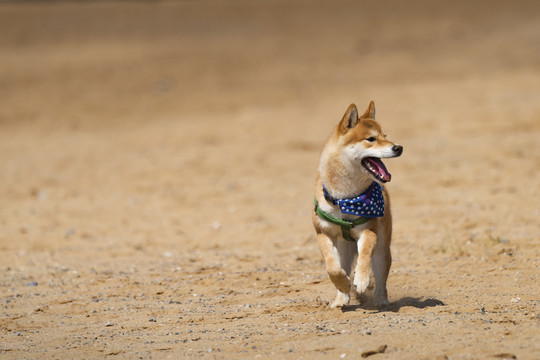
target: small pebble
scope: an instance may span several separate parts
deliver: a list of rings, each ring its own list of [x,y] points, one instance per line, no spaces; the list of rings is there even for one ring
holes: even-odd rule
[[[76,234],[76,229],[72,228],[71,228],[66,231],[65,236],[66,239],[71,237]]]
[[[27,287],[33,287],[38,285],[38,282],[34,281],[30,282],[24,285]]]

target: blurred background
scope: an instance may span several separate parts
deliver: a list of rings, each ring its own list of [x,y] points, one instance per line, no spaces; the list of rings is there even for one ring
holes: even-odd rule
[[[176,240],[180,233],[192,239],[214,237],[213,231],[229,222],[227,239],[241,229],[256,227],[255,237],[263,229],[294,238],[311,236],[309,213],[311,188],[322,144],[349,104],[355,101],[360,109],[375,99],[378,117],[390,138],[406,147],[402,159],[388,161],[396,179],[394,184],[411,205],[418,197],[411,184],[447,192],[441,200],[432,192],[419,202],[419,213],[407,211],[413,218],[434,212],[432,205],[444,201],[445,215],[454,205],[456,213],[479,192],[466,196],[471,187],[493,187],[492,192],[518,191],[520,180],[529,182],[538,169],[538,147],[540,83],[540,13],[537,1],[338,1],[232,1],[17,1],[0,3],[0,151],[3,209],[2,238],[56,236],[67,231],[105,234],[120,229],[118,235],[131,231],[143,241],[155,241],[156,235],[140,236],[143,224]],[[36,201],[46,209],[38,216],[29,213],[23,200]],[[287,225],[300,233],[280,229],[283,210],[292,221]],[[501,222],[488,215],[486,229]]]
[[[405,146],[402,157],[387,160],[394,217],[394,260],[389,288],[390,300],[433,297],[448,304],[433,321],[445,316],[442,328],[423,327],[413,316],[424,316],[422,301],[409,311],[416,333],[429,340],[413,346],[397,320],[391,329],[381,317],[370,316],[375,339],[405,351],[400,358],[416,359],[421,350],[435,358],[454,345],[476,355],[482,345],[489,356],[495,336],[512,341],[522,358],[533,358],[537,320],[527,314],[538,314],[538,264],[540,245],[540,5],[540,1],[398,0],[370,1],[289,0],[149,1],[0,1],[0,286],[5,297],[2,342],[14,357],[36,357],[43,348],[71,344],[82,325],[90,338],[101,339],[105,325],[109,340],[92,340],[86,358],[121,351],[147,351],[147,355],[172,348],[168,336],[193,325],[195,341],[208,338],[208,328],[214,340],[188,343],[205,354],[210,345],[237,352],[240,346],[227,335],[241,329],[254,347],[265,344],[285,356],[302,343],[312,359],[320,340],[311,330],[297,344],[280,328],[259,341],[252,328],[269,329],[272,322],[304,325],[306,312],[331,324],[338,318],[321,310],[322,299],[330,299],[334,291],[325,275],[311,223],[313,185],[323,144],[351,102],[362,111],[374,99],[378,118],[389,139]],[[494,336],[486,336],[485,321],[474,317],[503,311],[489,306],[504,300],[519,321],[501,316],[493,321]],[[236,329],[238,309],[249,313]],[[511,322],[532,330],[506,330]],[[27,342],[29,321],[36,321],[33,334]],[[339,315],[356,322],[354,312]],[[469,316],[453,322],[460,312]],[[154,340],[142,344],[139,336]]]
[[[537,2],[473,1],[440,2],[432,1],[383,1],[338,1],[276,1],[255,3],[248,1],[14,1],[3,3],[1,9],[2,83],[1,94],[5,104],[1,114],[2,123],[47,122],[76,125],[109,122],[116,116],[128,117],[133,121],[146,121],[183,114],[216,113],[226,111],[240,111],[254,107],[277,108],[291,105],[310,107],[323,101],[361,101],[379,94],[381,87],[436,84],[485,78],[492,81],[503,74],[522,74],[538,68]],[[460,100],[464,109],[476,104],[478,99]],[[485,90],[492,88],[487,82]]]

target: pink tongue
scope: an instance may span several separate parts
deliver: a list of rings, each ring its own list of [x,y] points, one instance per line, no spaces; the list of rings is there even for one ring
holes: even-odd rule
[[[375,171],[384,181],[389,182],[391,179],[391,175],[386,168],[383,162],[378,158],[369,157],[364,159],[364,161],[370,164],[371,166]]]

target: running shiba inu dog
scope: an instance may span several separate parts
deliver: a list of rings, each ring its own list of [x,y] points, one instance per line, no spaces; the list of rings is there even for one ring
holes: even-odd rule
[[[363,115],[359,117],[356,106],[351,104],[324,147],[320,160],[319,171],[315,187],[315,205],[312,218],[321,252],[324,258],[330,279],[337,289],[337,295],[330,308],[342,307],[349,304],[351,288],[351,279],[357,294],[363,294],[370,284],[372,273],[375,280],[374,304],[380,306],[388,304],[386,284],[391,264],[391,255],[390,248],[392,225],[389,196],[382,184],[391,181],[391,176],[380,158],[399,157],[402,153],[403,147],[387,140],[382,128],[375,120],[375,106],[373,100]]]

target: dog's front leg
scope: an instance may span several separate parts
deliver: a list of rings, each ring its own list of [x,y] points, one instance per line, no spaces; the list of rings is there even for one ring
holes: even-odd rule
[[[325,261],[327,272],[332,282],[338,290],[336,297],[332,304],[329,306],[332,308],[340,307],[348,304],[350,299],[349,293],[350,287],[350,280],[346,272],[342,267],[341,261],[338,250],[336,245],[337,239],[332,240],[332,239],[323,233],[319,233],[317,237],[321,252]]]
[[[360,237],[357,243],[358,255],[357,263],[355,271],[353,284],[355,285],[356,291],[359,294],[364,293],[370,284],[372,269],[371,261],[377,242],[377,235],[373,231],[366,229],[361,232]]]

